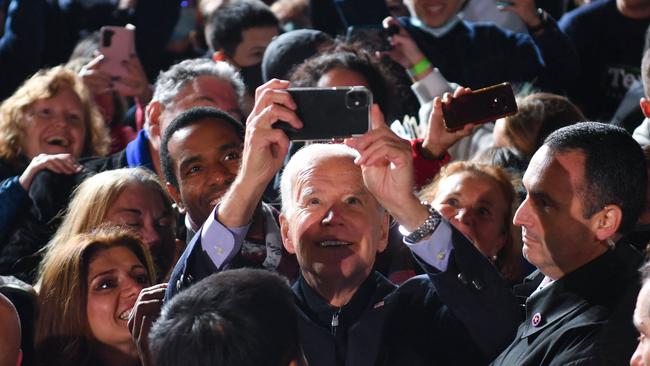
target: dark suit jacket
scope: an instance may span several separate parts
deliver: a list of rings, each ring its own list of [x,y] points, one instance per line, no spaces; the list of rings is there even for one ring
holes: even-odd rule
[[[636,298],[640,285],[637,270],[642,260],[641,255],[629,246],[619,243],[615,251],[609,251],[591,262],[559,279],[544,289],[528,297],[537,287],[543,278],[543,274],[537,272],[530,276],[531,281],[514,290],[527,298],[525,308],[525,321],[520,325],[514,342],[494,361],[493,365],[627,365],[636,345],[637,333],[633,326],[632,317]]]
[[[511,342],[520,319],[517,302],[505,282],[490,263],[454,228],[452,238],[454,246],[446,272],[439,272],[423,263],[429,275],[414,277],[398,288],[376,272],[371,275],[348,303],[340,309],[337,320],[339,329],[333,329],[329,320],[335,310],[322,299],[301,279],[293,288],[300,313],[299,326],[304,352],[310,366],[351,365],[357,366],[372,365],[477,365],[486,364]]]
[[[193,237],[177,262],[170,277],[169,284],[166,290],[165,299],[168,300],[179,292],[206,277],[219,271],[203,249],[201,243],[201,228]],[[294,255],[290,254],[282,247],[281,259],[276,271],[291,280],[296,279],[298,272],[298,265]],[[239,253],[226,264],[225,269],[231,269],[247,267],[241,259],[241,253]],[[270,207],[261,211],[265,216],[274,211]]]

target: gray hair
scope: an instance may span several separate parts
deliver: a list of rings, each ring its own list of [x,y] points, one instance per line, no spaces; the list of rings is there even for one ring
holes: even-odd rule
[[[650,281],[650,260],[644,263],[639,270],[642,283],[644,283],[648,281]]]
[[[176,96],[187,83],[201,76],[211,76],[231,84],[238,98],[238,103],[241,109],[245,89],[243,81],[236,69],[231,65],[225,62],[216,61],[206,58],[198,58],[183,61],[174,65],[168,70],[160,73],[156,82],[152,101],[157,101],[167,108],[173,101]]]
[[[283,214],[286,215],[293,209],[295,199],[294,196],[294,188],[297,177],[301,170],[317,161],[322,161],[333,158],[346,157],[353,160],[359,155],[357,151],[343,144],[321,144],[307,145],[294,154],[286,165],[282,174],[280,184],[281,202],[282,206],[281,209]]]

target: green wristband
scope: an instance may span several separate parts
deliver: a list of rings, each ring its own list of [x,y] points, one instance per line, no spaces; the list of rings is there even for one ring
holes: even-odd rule
[[[425,72],[429,68],[431,67],[431,64],[427,58],[425,57],[409,69],[410,73],[415,76],[418,76]]]

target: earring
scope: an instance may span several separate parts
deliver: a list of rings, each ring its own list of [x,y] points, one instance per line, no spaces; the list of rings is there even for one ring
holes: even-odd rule
[[[613,250],[615,250],[616,246],[616,244],[611,238],[607,238],[606,240],[608,248],[608,249]]]

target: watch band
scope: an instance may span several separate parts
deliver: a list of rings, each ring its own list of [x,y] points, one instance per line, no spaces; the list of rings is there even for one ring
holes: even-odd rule
[[[402,233],[405,235],[404,240],[412,244],[416,243],[420,241],[424,238],[432,234],[438,226],[442,219],[442,216],[428,203],[424,201],[420,203],[428,209],[429,215],[425,221],[417,229],[412,232],[408,233]]]

